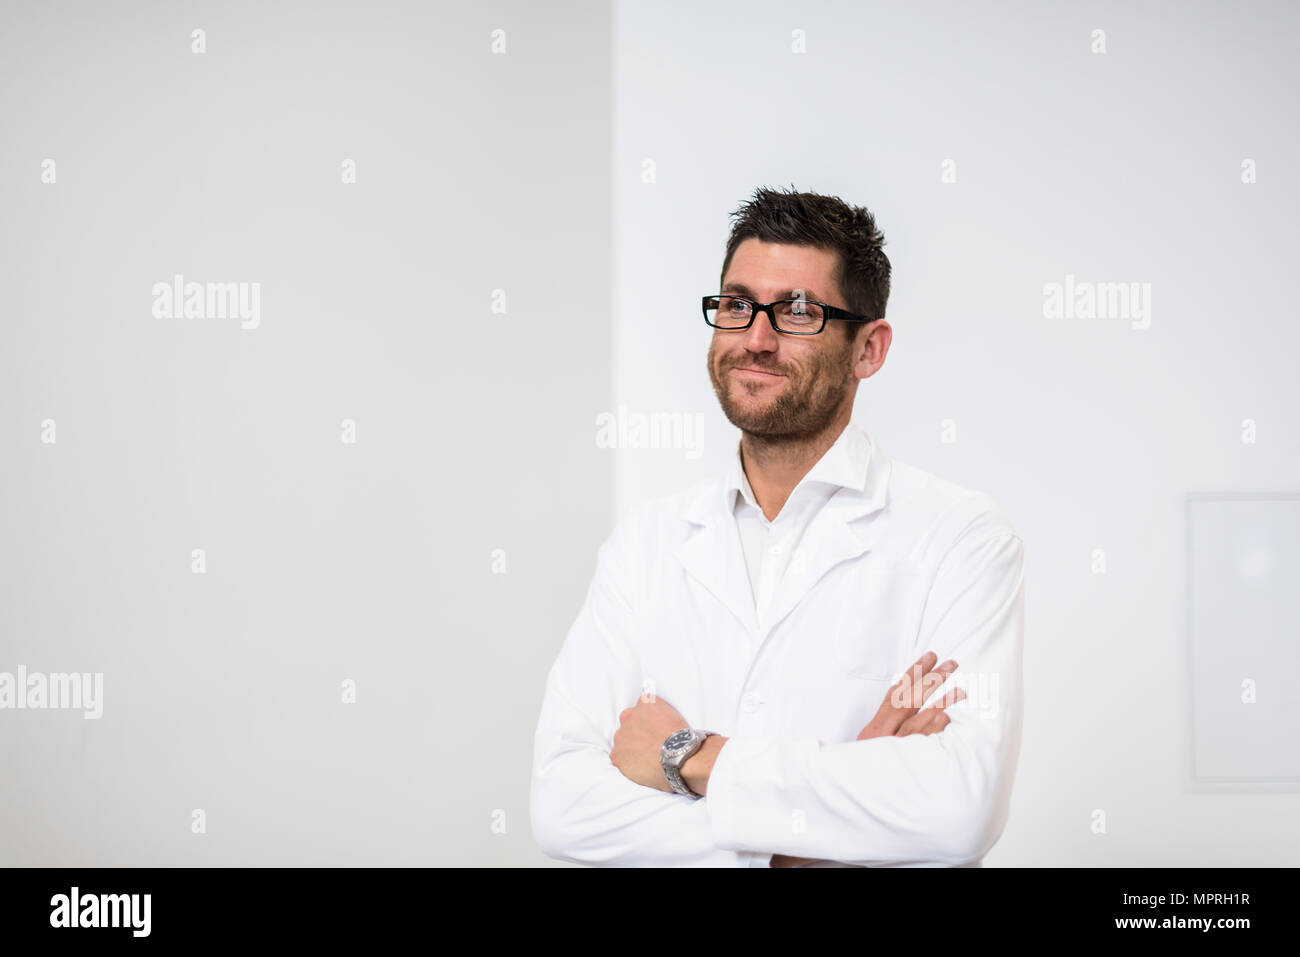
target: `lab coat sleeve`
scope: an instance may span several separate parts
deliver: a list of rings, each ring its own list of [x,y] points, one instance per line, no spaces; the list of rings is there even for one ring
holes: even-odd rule
[[[547,678],[540,718],[535,735],[530,794],[530,819],[534,836],[545,855],[566,861],[605,866],[745,866],[753,856],[715,846],[704,800],[653,789],[633,782],[611,763],[609,755],[621,711],[632,706],[642,691],[639,665],[629,643],[635,623],[634,595],[627,558],[636,538],[625,520],[600,549],[595,574],[582,607]]]
[[[793,736],[744,736],[730,738],[719,752],[707,786],[707,801],[716,845],[736,851],[764,848],[776,853],[848,863],[886,865],[970,865],[978,863],[1001,835],[1009,812],[1011,788],[1019,753],[1023,714],[1022,663],[1024,601],[1023,542],[1002,522],[976,521],[961,534],[941,559],[924,608],[915,659],[928,650],[958,662],[957,672],[924,703],[928,705],[957,686],[965,687],[967,698],[947,708],[951,721],[941,732],[833,743]]]

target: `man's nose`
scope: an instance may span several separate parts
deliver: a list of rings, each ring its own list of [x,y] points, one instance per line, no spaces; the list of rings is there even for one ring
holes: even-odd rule
[[[758,311],[751,326],[745,332],[745,346],[751,352],[766,352],[775,351],[779,345],[779,334],[774,328],[766,311]]]

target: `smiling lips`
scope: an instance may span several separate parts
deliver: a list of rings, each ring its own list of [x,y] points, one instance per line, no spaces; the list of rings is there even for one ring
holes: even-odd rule
[[[737,367],[731,371],[741,372],[769,377],[782,377],[781,374],[759,369],[751,368],[748,367],[742,368]]]

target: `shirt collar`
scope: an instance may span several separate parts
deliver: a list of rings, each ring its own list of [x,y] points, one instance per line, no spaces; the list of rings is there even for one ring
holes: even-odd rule
[[[820,483],[861,493],[865,492],[872,443],[860,424],[851,419],[834,443],[792,490],[790,499],[794,499],[806,484]],[[730,460],[727,476],[723,488],[723,504],[729,510],[738,509],[741,499],[755,508],[759,507],[743,467],[739,440],[734,454]]]

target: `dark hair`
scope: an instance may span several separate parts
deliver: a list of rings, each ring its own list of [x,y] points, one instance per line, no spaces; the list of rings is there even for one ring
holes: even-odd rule
[[[838,252],[838,262],[834,276],[848,310],[873,319],[884,317],[890,286],[890,263],[883,250],[885,240],[872,215],[865,207],[851,207],[838,197],[794,191],[793,184],[788,192],[761,187],[731,215],[734,220],[720,277],[725,276],[737,247],[746,239],[755,238],[765,242],[817,247]],[[845,322],[846,338],[852,339],[860,323]]]

